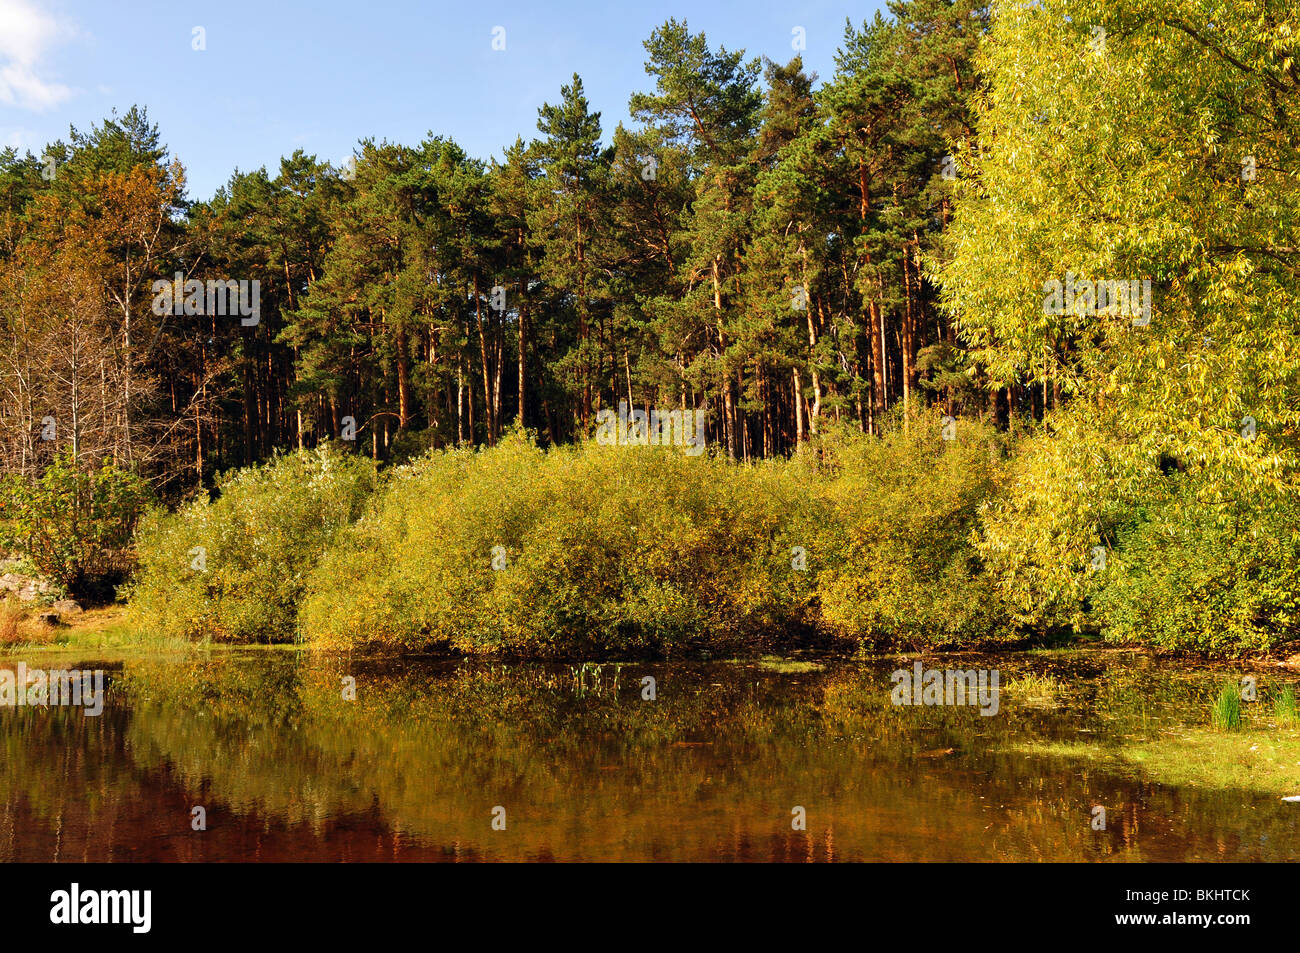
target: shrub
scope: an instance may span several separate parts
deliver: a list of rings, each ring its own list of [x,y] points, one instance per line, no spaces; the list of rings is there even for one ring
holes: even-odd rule
[[[1062,416],[1058,431],[1017,439],[974,420],[959,421],[954,440],[944,440],[933,412],[888,420],[883,438],[836,427],[792,459],[738,465],[712,455],[688,456],[679,448],[579,445],[540,450],[524,432],[512,431],[494,448],[429,452],[377,481],[372,463],[331,449],[293,455],[222,479],[217,499],[200,498],[172,516],[153,512],[139,534],[138,618],[171,633],[246,640],[302,637],[324,646],[383,645],[531,655],[672,654],[770,650],[813,639],[873,646],[960,646],[1003,642],[1066,628],[1103,630],[1108,639],[1218,655],[1268,650],[1296,636],[1300,599],[1300,542],[1295,495],[1282,488],[1233,498],[1231,477],[1171,466],[1091,437],[1088,423]],[[192,568],[201,546],[207,568]]]
[[[375,505],[317,566],[303,610],[303,632],[327,645],[379,641],[413,647],[443,644],[466,651],[504,651],[539,655],[606,652],[671,654],[708,646],[712,649],[750,645],[802,626],[808,602],[807,581],[792,574],[783,533],[799,498],[797,487],[783,479],[791,464],[731,465],[709,456],[689,457],[678,448],[583,445],[542,450],[517,431],[489,450],[436,452],[396,471]],[[353,588],[338,585],[341,579],[365,580]]]
[[[953,440],[943,440],[937,414],[913,419],[907,428],[896,418],[881,439],[846,431],[832,434],[826,445],[826,473],[816,504],[808,510],[807,531],[816,568],[815,581],[823,624],[836,634],[873,643],[954,644],[1003,639],[1012,634],[993,592],[993,585],[975,547],[974,536],[981,508],[999,489],[1003,471],[1004,441],[993,429],[971,419],[959,421]]]
[[[1134,502],[1148,492],[1156,472],[1154,465],[1141,475],[1127,473],[1107,440],[1087,422],[1066,413],[1054,417],[1054,430],[1031,433],[1015,443],[1002,492],[990,500],[980,520],[978,551],[992,578],[992,594],[1006,609],[1015,625],[1030,632],[1045,633],[1064,630],[1095,631],[1100,625],[1090,612],[1092,596],[1103,586],[1120,530],[1132,518]]]
[[[139,568],[131,596],[135,622],[169,634],[240,641],[281,641],[294,636],[298,604],[309,573],[326,547],[360,515],[377,482],[374,462],[327,444],[315,450],[284,454],[263,465],[225,475],[218,482],[216,499],[202,495],[172,514],[155,509],[143,521],[136,540]],[[343,578],[332,583],[341,588],[357,588],[353,579]]]
[[[1300,495],[1280,480],[1261,490],[1239,460],[1192,456],[1178,461],[1154,444],[1112,439],[1078,407],[1053,419],[1058,429],[1026,439],[1011,465],[1008,486],[983,515],[979,550],[994,578],[996,595],[1020,627],[1042,631],[1060,628],[1099,631],[1110,641],[1141,644],[1164,650],[1228,656],[1267,651],[1300,635]]]
[[[115,468],[107,460],[99,470],[88,471],[78,468],[70,453],[59,453],[35,482],[19,474],[7,474],[0,483],[0,548],[20,553],[36,571],[75,595],[102,594],[103,586],[129,567],[129,545],[134,530],[151,497],[147,483],[135,474]]]
[[[1095,595],[1096,612],[1109,640],[1142,642],[1158,648],[1220,656],[1266,651],[1300,633],[1300,501],[1290,491],[1237,496],[1212,492],[1215,486],[1231,485],[1231,477],[1202,472],[1178,475],[1164,499],[1154,498],[1138,511],[1132,525],[1119,534],[1117,551],[1108,568],[1105,587]]]

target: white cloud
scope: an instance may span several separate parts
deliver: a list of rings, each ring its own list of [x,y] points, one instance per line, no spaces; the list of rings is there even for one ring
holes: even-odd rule
[[[70,24],[41,9],[31,0],[0,0],[0,103],[40,112],[53,107],[72,96],[71,88],[40,76],[43,61],[48,52],[71,37],[73,32]]]

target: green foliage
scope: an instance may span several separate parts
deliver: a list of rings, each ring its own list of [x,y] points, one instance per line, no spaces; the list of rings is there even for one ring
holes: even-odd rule
[[[1300,710],[1297,706],[1294,687],[1288,684],[1282,687],[1274,700],[1274,717],[1278,727],[1286,727],[1293,726],[1300,722]]]
[[[1065,630],[1103,632],[1110,641],[1219,656],[1266,652],[1300,636],[1300,536],[1295,529],[1300,497],[1286,488],[1242,492],[1240,471],[1220,464],[1189,467],[1166,455],[1136,462],[1107,435],[1105,427],[1069,414],[1058,416],[1056,431],[1036,433],[1020,443],[1005,492],[990,501],[983,518],[978,549],[994,577],[996,594],[1021,628],[1042,632]]]
[[[1239,495],[1215,494],[1216,484],[1198,473],[1169,478],[1177,484],[1162,497],[1149,500],[1138,512],[1140,518],[1118,534],[1117,551],[1108,564],[1105,583],[1093,600],[1108,639],[1144,642],[1163,649],[1192,651],[1220,656],[1264,651],[1300,636],[1300,500],[1293,494]]]
[[[994,597],[993,585],[975,547],[974,536],[982,506],[997,491],[1003,478],[1004,437],[977,421],[958,420],[952,440],[944,440],[939,416],[931,413],[904,426],[900,417],[881,439],[838,433],[827,443],[826,456],[830,477],[819,492],[815,521],[808,524],[822,618],[832,632],[855,639],[920,646],[992,641],[1012,635],[1004,610]]]
[[[1126,514],[1116,481],[1106,480],[1113,467],[1111,449],[1094,427],[1067,417],[1057,419],[1055,431],[1035,431],[1015,443],[1015,456],[1008,466],[1004,490],[989,501],[982,517],[978,549],[994,580],[993,591],[1019,627],[1041,632],[1095,628],[1085,608],[1104,575],[1114,543],[1114,530]]]
[[[545,654],[594,652],[673,653],[705,647],[735,646],[787,634],[806,602],[806,579],[793,579],[783,547],[783,533],[800,497],[798,485],[780,478],[782,463],[733,468],[710,456],[688,457],[679,448],[601,446],[591,443],[542,451],[516,430],[492,450],[438,452],[396,471],[367,515],[348,531],[315,570],[303,608],[302,631],[325,644],[382,642],[411,647],[443,645],[462,650]]]
[[[87,471],[77,467],[70,453],[58,454],[35,481],[20,474],[9,474],[0,479],[0,548],[21,554],[36,571],[76,595],[93,591],[100,582],[125,570],[129,563],[128,547],[137,522],[151,498],[148,485],[135,474],[115,468],[107,460],[99,470]]]
[[[1300,635],[1300,406],[1294,398],[1300,347],[1293,272],[1300,208],[1288,114],[1299,23],[1283,4],[1249,0],[1230,8],[1211,0],[902,1],[844,36],[832,78],[818,87],[799,58],[765,67],[669,19],[645,43],[653,89],[629,100],[638,129],[617,128],[608,147],[578,75],[539,111],[538,138],[485,165],[440,136],[412,148],[363,141],[356,170],[339,177],[304,155],[283,164],[279,178],[246,174],[199,215],[212,255],[307,288],[267,311],[297,405],[316,435],[354,416],[374,453],[401,462],[357,522],[327,528],[296,486],[283,489],[288,513],[252,516],[205,501],[151,525],[145,549],[169,546],[168,572],[183,576],[170,625],[242,639],[298,630],[323,644],[444,645],[468,651],[669,653],[766,643],[783,632],[873,645],[958,645],[1095,630],[1113,641],[1223,656],[1272,651]],[[790,460],[737,466],[664,448],[538,447],[518,431],[488,451],[429,449],[497,442],[512,417],[554,446],[590,431],[592,412],[621,401],[713,407],[707,437],[734,459],[794,453]],[[1150,283],[1149,317],[1049,304],[1049,288],[1095,281]],[[181,570],[199,524],[228,549],[201,582]],[[140,584],[163,615],[167,576],[152,561]],[[256,518],[274,520],[251,549],[226,540]],[[951,441],[940,434],[939,407],[964,414]],[[1012,433],[999,435],[974,418],[1005,410]],[[244,584],[264,558],[276,592]],[[360,481],[348,512],[361,513]]]
[[[199,499],[174,516],[153,517],[140,534],[141,576],[135,601],[142,618],[171,633],[248,640],[300,636],[323,647],[378,645],[541,656],[654,655],[783,649],[810,639],[873,648],[986,645],[1048,636],[1057,630],[1101,630],[1113,641],[1221,656],[1267,651],[1295,636],[1300,557],[1295,508],[1282,496],[1252,503],[1212,496],[1204,475],[1161,470],[1157,460],[1140,481],[1117,479],[1105,443],[1038,433],[1016,440],[976,420],[959,419],[948,441],[937,415],[895,416],[880,439],[841,427],[790,460],[741,465],[668,447],[577,445],[543,450],[516,428],[494,449],[434,451],[393,470],[377,490],[371,464],[327,453],[293,455],[226,480],[216,502]],[[195,545],[206,547],[207,572],[190,570]]]
[[[263,465],[225,475],[218,483],[215,500],[203,494],[172,514],[154,510],[142,523],[136,542],[139,570],[130,602],[134,621],[147,628],[185,636],[256,642],[286,640],[294,635],[298,603],[310,572],[328,544],[360,515],[377,482],[375,463],[327,444],[315,450],[284,454]]]
[[[1280,170],[1292,167],[1296,153],[1281,109],[1256,112],[1253,105],[1283,88],[1297,40],[1294,11],[1256,1],[1234,6],[1179,0],[1066,2],[1014,3],[996,3],[992,29],[975,60],[987,83],[975,101],[978,141],[959,156],[953,220],[930,267],[976,365],[995,387],[1051,389],[1066,399],[1015,461],[1007,494],[986,513],[980,549],[1017,624],[1030,629],[1100,629],[1112,640],[1221,655],[1263,651],[1295,637],[1299,584],[1294,520],[1300,488],[1300,424],[1293,395],[1300,352],[1292,260],[1300,218],[1300,189]],[[1150,281],[1149,323],[1100,309],[1049,307],[1049,288],[1086,281]]]
[[[935,644],[983,641],[1011,635],[971,539],[982,501],[996,489],[1004,449],[993,431],[976,423],[960,423],[956,441],[943,441],[937,419],[892,430],[884,440],[841,432],[828,439],[822,464],[812,452],[787,461],[737,466],[711,456],[692,458],[673,448],[602,447],[592,443],[542,452],[518,432],[492,450],[436,452],[396,472],[366,516],[349,529],[317,566],[303,604],[301,629],[324,645],[386,644],[528,654],[619,653],[662,654],[759,648],[816,635],[852,642]],[[344,579],[366,580],[353,588],[339,583]]]
[[[1229,683],[1223,686],[1215,700],[1211,712],[1211,725],[1215,730],[1224,731],[1232,731],[1241,728],[1241,707],[1240,688],[1235,684]]]

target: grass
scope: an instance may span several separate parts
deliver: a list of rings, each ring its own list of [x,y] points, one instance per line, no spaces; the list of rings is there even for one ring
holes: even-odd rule
[[[825,670],[825,666],[817,662],[786,659],[778,656],[765,656],[758,660],[757,665],[763,669],[784,674],[801,674]]]
[[[1032,672],[1008,680],[1001,689],[1023,696],[1027,699],[1054,699],[1063,689],[1062,682],[1049,675],[1040,675]]]
[[[1211,712],[1211,725],[1217,731],[1238,731],[1241,727],[1242,721],[1240,688],[1235,684],[1229,683],[1222,688],[1213,705]]]
[[[1272,711],[1261,704],[1243,706],[1239,684],[1229,682],[1212,699],[1209,724],[1173,726],[1145,736],[1127,735],[1119,739],[1069,742],[1027,742],[1011,747],[1014,752],[1084,761],[1090,768],[1121,773],[1138,773],[1162,784],[1220,790],[1245,791],[1273,796],[1300,795],[1300,720],[1297,716],[1295,692],[1291,685],[1282,685],[1273,695]]]
[[[16,643],[20,638],[20,628],[23,618],[22,612],[12,605],[7,597],[0,605],[0,645],[6,645]]]
[[[1297,707],[1294,689],[1291,685],[1285,685],[1274,699],[1274,718],[1279,727],[1288,727],[1300,724],[1300,712],[1297,711]]]
[[[93,608],[67,618],[67,624],[52,626],[36,621],[37,610],[4,599],[0,604],[0,651],[21,649],[25,653],[57,654],[68,652],[83,653],[92,652],[102,657],[123,656],[153,651],[186,648],[192,644],[179,639],[145,632],[127,622],[125,607],[121,605]]]
[[[1012,747],[1015,752],[1086,761],[1090,768],[1126,774],[1139,769],[1144,776],[1164,784],[1220,790],[1246,791],[1273,796],[1300,795],[1300,731],[1250,727],[1230,734],[1204,727],[1184,729],[1175,735],[1165,734],[1146,740],[1127,740],[1115,748],[1084,742],[1028,743]]]
[[[0,601],[0,647],[14,647],[47,644],[54,641],[56,634],[56,629],[37,620],[33,612],[15,600],[7,597]]]

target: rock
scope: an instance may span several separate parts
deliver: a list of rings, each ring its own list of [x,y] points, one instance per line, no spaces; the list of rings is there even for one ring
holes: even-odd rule
[[[53,627],[61,624],[60,613],[52,611],[45,611],[37,614],[37,623]]]
[[[65,599],[54,602],[50,608],[61,616],[81,614],[84,611],[82,606],[76,601],[72,599]]]
[[[49,582],[17,571],[20,562],[11,559],[0,561],[0,592],[15,593],[20,601],[31,602],[50,593],[52,587]]]

